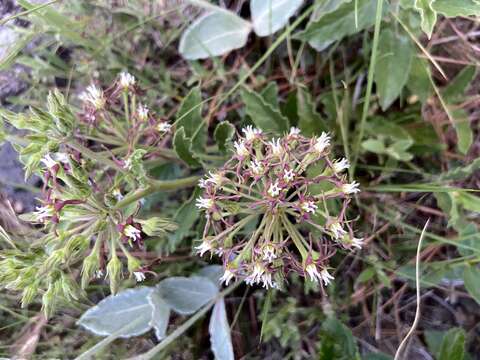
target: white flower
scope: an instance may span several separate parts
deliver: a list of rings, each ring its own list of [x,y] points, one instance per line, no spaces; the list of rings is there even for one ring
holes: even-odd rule
[[[118,201],[122,200],[124,197],[121,192],[120,189],[117,188],[113,190],[112,194],[117,200]]]
[[[198,186],[201,188],[205,189],[207,187],[207,183],[206,179],[200,179],[198,183]]]
[[[262,279],[262,275],[264,274],[265,270],[264,266],[260,263],[256,263],[254,266],[253,271],[245,280],[245,282],[249,285],[260,283]]]
[[[322,133],[319,138],[316,139],[314,146],[315,151],[319,154],[322,154],[326,148],[330,145],[330,137],[327,133],[323,132]]]
[[[264,171],[264,167],[262,163],[256,159],[254,159],[250,164],[251,169],[254,175],[262,175]]]
[[[209,198],[204,198],[200,197],[196,199],[196,207],[200,209],[209,209],[213,208],[214,204],[214,203],[213,199]]]
[[[262,134],[262,130],[252,127],[254,126],[248,125],[247,127],[242,129],[243,134],[244,133],[246,141],[251,141],[258,137]]]
[[[199,246],[195,247],[195,248],[200,255],[201,256],[203,256],[205,252],[210,251],[213,249],[213,248],[210,242],[204,240]]]
[[[245,145],[243,141],[235,141],[234,144],[235,149],[238,156],[243,158],[249,156],[249,152]]]
[[[334,222],[329,225],[328,224],[328,229],[331,233],[334,238],[338,240],[339,239],[343,238],[343,237],[346,233],[346,231],[344,230],[339,222]]]
[[[280,157],[283,153],[283,149],[279,139],[272,139],[268,144],[270,145],[272,152],[273,155],[277,157]]]
[[[333,165],[333,169],[334,173],[339,173],[346,169],[347,169],[351,166],[346,158],[341,158],[343,159],[338,159],[334,161]]]
[[[277,255],[275,253],[275,247],[269,243],[262,248],[262,259],[268,262],[273,262],[277,257]]]
[[[272,197],[276,197],[280,194],[281,188],[279,186],[278,181],[274,182],[276,183],[271,184],[268,190],[268,194]]]
[[[318,208],[318,206],[312,201],[304,201],[306,202],[302,202],[301,207],[302,210],[308,213],[315,213]]]
[[[140,103],[137,108],[137,113],[140,120],[144,121],[148,119],[148,115],[149,111],[148,107]]]
[[[289,136],[298,136],[300,133],[300,129],[296,127],[291,127],[290,129]]]
[[[142,272],[133,272],[133,274],[136,280],[136,282],[140,282],[144,281],[146,277],[145,278],[145,274]]]
[[[226,269],[224,273],[220,279],[220,282],[222,283],[224,282],[227,287],[229,283],[234,277],[235,276],[233,272],[232,272],[228,269]]]
[[[360,184],[358,182],[354,181],[355,182],[343,184],[341,188],[341,191],[346,194],[349,194],[356,193],[360,192],[360,189],[358,188]]]
[[[362,238],[357,238],[353,237],[352,239],[351,237],[351,244],[352,246],[357,248],[360,249],[362,248],[364,239]]]
[[[92,85],[88,86],[86,90],[87,91],[82,92],[79,97],[82,101],[86,103],[90,103],[93,106],[98,110],[103,108],[105,104],[106,101],[104,97],[103,91],[92,84]]]
[[[51,158],[50,154],[46,154],[40,161],[49,169],[50,169],[57,165],[57,162]]]
[[[206,184],[210,183],[214,185],[219,186],[222,184],[224,178],[222,174],[218,172],[216,173],[209,171],[209,175],[211,175],[205,179],[205,182]]]
[[[323,280],[325,286],[329,285],[334,278],[331,274],[330,275],[328,271],[325,267],[320,273],[320,277],[322,281]]]
[[[131,158],[128,158],[125,162],[124,160],[123,168],[126,170],[131,170],[132,168],[132,164],[133,166]]]
[[[269,272],[265,272],[261,277],[261,282],[264,284],[261,286],[267,289],[272,288],[276,288],[278,287],[276,283],[272,281],[272,274]]]
[[[37,205],[36,210],[33,215],[33,216],[35,220],[40,222],[54,215],[54,209],[52,206],[48,205],[44,206],[38,206]]]
[[[288,183],[290,183],[295,178],[295,174],[293,170],[287,170],[284,174],[283,176],[283,180]]]
[[[120,79],[119,81],[121,86],[126,89],[134,85],[136,81],[134,76],[127,72],[124,72],[120,73]]]
[[[138,229],[131,225],[126,225],[123,231],[124,235],[131,239],[132,241],[136,241],[141,239],[141,231]]]
[[[100,269],[95,272],[95,277],[98,279],[100,279],[104,277],[104,271]]]
[[[168,133],[171,131],[172,125],[166,122],[160,122],[157,126],[157,130],[161,133],[163,134]]]

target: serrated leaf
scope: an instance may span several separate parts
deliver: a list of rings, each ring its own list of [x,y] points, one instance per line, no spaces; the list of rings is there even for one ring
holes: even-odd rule
[[[169,320],[171,311],[169,306],[165,302],[159,295],[157,291],[152,291],[148,296],[148,300],[152,308],[152,315],[150,325],[155,329],[155,333],[158,340],[163,339],[166,335]]]
[[[280,135],[288,131],[289,126],[289,122],[287,118],[283,116],[278,108],[275,108],[266,102],[264,98],[259,94],[249,89],[243,89],[241,92],[241,96],[246,108],[246,112],[250,117],[257,127],[267,132],[270,132],[274,134]]]
[[[223,299],[219,299],[215,304],[210,318],[209,327],[210,339],[212,352],[213,352],[216,360],[234,360],[234,355],[230,329],[225,308],[225,303]]]
[[[200,87],[196,87],[192,88],[182,101],[176,114],[176,128],[184,127],[186,137],[191,138],[192,142],[192,148],[196,151],[204,152],[207,139],[207,134],[206,125],[202,118],[202,100]]]
[[[223,121],[218,124],[215,129],[214,133],[214,137],[218,146],[220,151],[224,153],[226,153],[227,149],[226,144],[232,140],[235,134],[235,128],[232,124],[227,121]]]
[[[430,38],[437,20],[437,13],[432,6],[435,0],[415,0],[414,9],[420,14],[421,20],[421,27],[423,31],[427,34],[428,38]]]
[[[192,147],[192,143],[190,138],[186,137],[184,127],[180,127],[174,134],[173,143],[175,151],[179,157],[181,159],[188,165],[192,167],[199,167],[200,164],[193,154]]]
[[[97,335],[106,336],[113,334],[126,338],[140,335],[148,331],[151,327],[150,322],[151,322],[153,309],[148,300],[148,295],[154,290],[145,286],[133,289],[129,289],[121,292],[116,295],[111,295],[102,300],[95,306],[87,310],[76,323]]]
[[[321,51],[333,42],[338,41],[349,35],[352,35],[374,25],[375,21],[376,5],[376,1],[368,0],[358,0],[357,9],[355,6],[355,1],[343,4],[336,10],[323,16],[319,19],[308,24],[305,30],[293,36],[298,39],[308,41],[310,45],[318,51]],[[355,20],[357,16],[358,24]]]
[[[304,0],[250,0],[250,10],[252,17],[252,21],[254,30],[257,35],[262,37],[272,34],[286,25],[289,19],[299,8],[302,4]]]
[[[261,94],[261,95],[265,101],[271,105],[272,107],[276,108],[280,107],[279,106],[278,98],[279,100],[278,92],[279,92],[277,83],[275,81],[271,81],[267,86],[262,89]]]
[[[316,107],[311,95],[305,89],[299,88],[297,90],[297,102],[298,122],[298,126],[304,135],[308,136],[319,135],[323,131],[327,130],[324,120],[318,112],[317,113]]]
[[[251,28],[251,24],[233,13],[226,10],[221,11],[215,11],[200,17],[190,25],[182,35],[179,46],[179,50],[183,57],[190,60],[203,59],[225,54],[232,50],[240,48],[246,44]]]
[[[191,314],[195,312],[207,303],[215,298],[218,293],[218,289],[209,279],[197,276],[194,276],[189,278],[183,277],[173,277],[165,279],[158,284],[155,290],[162,299],[175,311],[183,315]]]
[[[453,328],[446,332],[443,338],[438,356],[438,360],[463,360],[465,356],[465,331],[460,328]]]
[[[384,111],[397,99],[407,81],[412,61],[413,54],[413,47],[409,38],[403,35],[397,34],[389,28],[386,28],[381,31],[378,48],[378,59],[374,75],[381,106]]]
[[[477,0],[435,0],[432,5],[434,10],[443,15],[447,17],[472,16],[480,16],[480,2]]]

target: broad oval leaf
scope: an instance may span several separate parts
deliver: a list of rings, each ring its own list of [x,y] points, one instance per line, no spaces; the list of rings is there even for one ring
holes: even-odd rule
[[[159,295],[157,291],[152,291],[148,296],[148,300],[151,305],[153,310],[150,325],[155,329],[155,333],[158,340],[163,339],[166,335],[166,331],[167,329],[171,311],[169,306],[166,303]]]
[[[233,138],[235,134],[235,128],[232,124],[227,121],[223,121],[218,124],[215,129],[214,133],[214,137],[218,146],[219,150],[224,153],[228,150],[227,149],[226,144],[233,139]]]
[[[218,289],[213,282],[206,278],[198,276],[194,276],[189,278],[183,277],[171,277],[160,282],[155,290],[158,294],[172,309],[181,314],[185,315],[194,313],[204,305],[216,297],[218,293]]]
[[[430,38],[437,20],[437,13],[432,6],[435,0],[415,0],[414,7],[419,13],[421,18],[421,27],[423,31],[427,34],[428,38]]]
[[[148,331],[151,327],[150,322],[151,322],[153,309],[147,298],[153,290],[152,288],[142,287],[133,289],[126,290],[115,295],[111,295],[101,301],[95,306],[87,310],[78,321],[77,324],[97,335],[105,336],[116,334],[120,337],[128,337],[140,335]]]
[[[377,92],[379,96],[381,106],[384,111],[397,99],[406,83],[409,75],[413,56],[413,47],[409,38],[400,34],[396,34],[390,28],[386,28],[381,32],[378,49],[379,53],[375,73],[375,80],[377,87]]]
[[[251,0],[250,5],[250,9],[252,17],[253,26],[255,33],[259,36],[267,36],[272,34],[286,25],[289,19],[299,8],[302,4],[304,0]]]
[[[467,16],[480,16],[480,3],[476,0],[437,0],[433,2],[432,6],[434,10],[448,17]]]
[[[234,360],[234,355],[230,329],[225,308],[225,304],[223,299],[216,301],[210,318],[209,327],[211,346],[213,352],[216,360]]]
[[[210,12],[201,17],[191,24],[183,34],[180,40],[179,49],[180,53],[187,59],[192,60],[201,59],[221,55],[235,49],[243,47],[246,43],[251,29],[251,24],[234,14],[226,10]]]
[[[199,276],[207,278],[214,283],[217,287],[221,288],[221,282],[220,278],[221,278],[224,272],[223,266],[219,265],[209,265],[199,270],[197,274]]]
[[[465,357],[465,340],[466,336],[465,331],[461,328],[453,328],[448,330],[443,337],[438,356],[438,360],[463,360]]]
[[[195,158],[192,149],[192,140],[185,135],[185,131],[183,127],[181,127],[174,133],[173,143],[175,151],[179,157],[181,159],[188,165],[191,167],[199,167],[200,165],[199,161]]]

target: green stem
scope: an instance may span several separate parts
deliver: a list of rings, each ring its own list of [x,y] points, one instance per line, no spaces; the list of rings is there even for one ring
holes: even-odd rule
[[[367,86],[362,115],[359,131],[358,137],[355,143],[355,147],[353,153],[353,159],[350,170],[350,179],[351,181],[355,174],[355,170],[358,159],[361,141],[362,141],[364,133],[366,121],[368,114],[373,84],[374,74],[376,63],[377,52],[379,40],[380,29],[382,17],[383,9],[383,0],[377,0],[376,16],[373,41],[372,50],[369,67],[368,74]]]
[[[86,156],[93,160],[99,162],[123,173],[126,171],[120,166],[110,159],[102,155],[91,150],[72,139],[67,139],[66,145],[80,152],[84,156]]]
[[[114,210],[118,210],[124,207],[129,205],[134,202],[143,198],[156,192],[165,191],[170,191],[195,186],[201,177],[199,176],[193,176],[174,180],[169,180],[163,181],[159,180],[155,180],[150,183],[150,185],[143,189],[139,189],[139,190],[129,195],[117,203],[113,209]]]

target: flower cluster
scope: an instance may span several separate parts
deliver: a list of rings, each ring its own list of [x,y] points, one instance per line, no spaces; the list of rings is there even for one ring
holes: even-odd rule
[[[269,140],[261,130],[248,126],[242,130],[243,134],[234,144],[234,155],[223,167],[200,181],[199,186],[204,190],[202,196],[197,199],[197,206],[206,213],[206,223],[202,243],[196,248],[201,255],[208,253],[223,257],[224,273],[222,279],[227,285],[234,278],[244,279],[247,284],[262,284],[265,288],[282,287],[287,273],[294,271],[314,282],[327,285],[334,279],[329,270],[328,260],[339,246],[350,251],[361,247],[362,239],[355,237],[350,223],[346,218],[346,212],[351,196],[360,191],[358,182],[348,182],[344,172],[350,166],[346,159],[332,160],[330,156],[330,136],[324,132],[318,137],[308,138],[301,135],[299,129],[293,128],[283,137]]]

